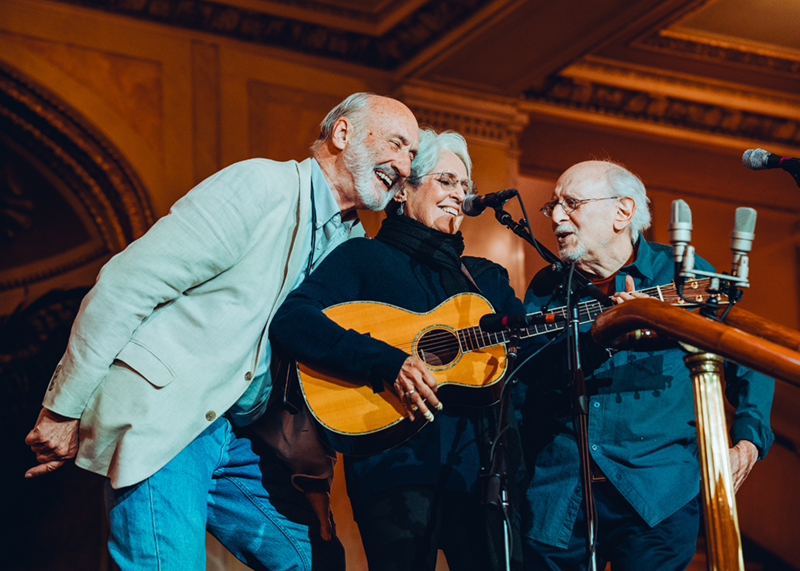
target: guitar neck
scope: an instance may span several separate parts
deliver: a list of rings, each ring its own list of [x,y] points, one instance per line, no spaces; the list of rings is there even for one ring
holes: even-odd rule
[[[473,326],[458,330],[458,336],[462,351],[473,351],[500,344],[510,342],[511,331],[489,332],[484,331],[478,326]],[[561,330],[565,327],[568,316],[566,305],[546,312],[536,312],[527,315],[532,316],[538,316],[551,314],[556,316],[556,323],[540,324],[532,325],[519,331],[519,337],[523,339]],[[667,303],[682,305],[687,304],[678,294],[674,284],[661,285],[637,291]],[[608,307],[595,300],[578,303],[578,319],[580,324],[590,323]],[[684,286],[684,297],[695,297],[698,302],[702,300],[702,293],[706,293],[709,279],[701,280],[688,280]]]

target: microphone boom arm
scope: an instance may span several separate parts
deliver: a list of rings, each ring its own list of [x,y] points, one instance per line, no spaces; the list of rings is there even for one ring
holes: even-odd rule
[[[543,259],[549,264],[554,264],[561,268],[562,264],[561,260],[533,237],[528,228],[527,220],[523,219],[518,222],[514,221],[512,216],[508,212],[504,210],[502,205],[494,206],[495,216],[500,223],[525,240],[534,247]],[[589,295],[604,304],[610,304],[610,298],[593,284],[590,279],[576,269],[573,274],[572,283],[573,291],[584,291]]]

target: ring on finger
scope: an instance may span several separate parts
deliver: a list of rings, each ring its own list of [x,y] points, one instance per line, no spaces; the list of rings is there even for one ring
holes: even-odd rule
[[[415,388],[411,388],[409,391],[405,392],[405,395],[408,397],[412,397],[410,396],[416,392],[416,390]]]

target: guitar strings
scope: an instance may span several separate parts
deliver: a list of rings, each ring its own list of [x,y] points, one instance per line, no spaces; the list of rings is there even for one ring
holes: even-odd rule
[[[417,344],[424,351],[436,354],[445,353],[468,352],[508,342],[506,331],[498,332],[486,332],[476,325],[460,329],[442,329],[429,332],[424,335],[424,342]],[[579,319],[582,324],[595,318],[594,312],[602,312],[604,307],[597,299],[578,303],[578,309]],[[537,324],[528,327],[529,336],[556,331],[563,329],[564,324]],[[638,290],[651,297],[664,298],[659,286]],[[547,312],[563,318],[567,318],[567,307],[560,307]],[[414,343],[406,342],[394,346],[397,348],[410,353]]]

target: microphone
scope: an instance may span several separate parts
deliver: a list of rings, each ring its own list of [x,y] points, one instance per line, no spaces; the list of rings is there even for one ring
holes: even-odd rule
[[[668,228],[669,234],[669,241],[673,248],[673,256],[677,271],[682,264],[686,250],[691,242],[692,232],[692,224],[691,211],[688,205],[685,201],[679,199],[672,202],[671,208],[670,221]]]
[[[761,170],[779,168],[791,173],[800,173],[800,159],[788,157],[783,157],[770,153],[763,149],[749,149],[743,152],[742,162],[745,167],[754,170]]]
[[[730,248],[733,254],[731,274],[745,280],[745,286],[748,275],[749,264],[748,261],[748,254],[751,250],[753,241],[755,236],[754,232],[757,213],[755,209],[742,207],[736,209],[734,227],[730,235]]]
[[[503,205],[507,201],[518,194],[518,190],[513,188],[483,195],[468,195],[463,202],[461,206],[463,213],[468,216],[478,216],[488,207],[495,207]]]
[[[564,285],[564,275],[560,270],[560,265],[552,264],[543,268],[536,273],[529,284],[527,289],[531,291],[536,297],[552,297],[557,289]]]
[[[484,332],[499,332],[505,329],[524,328],[534,325],[547,324],[554,324],[566,319],[551,312],[547,314],[509,315],[501,314],[487,314],[480,318],[479,325]]]

